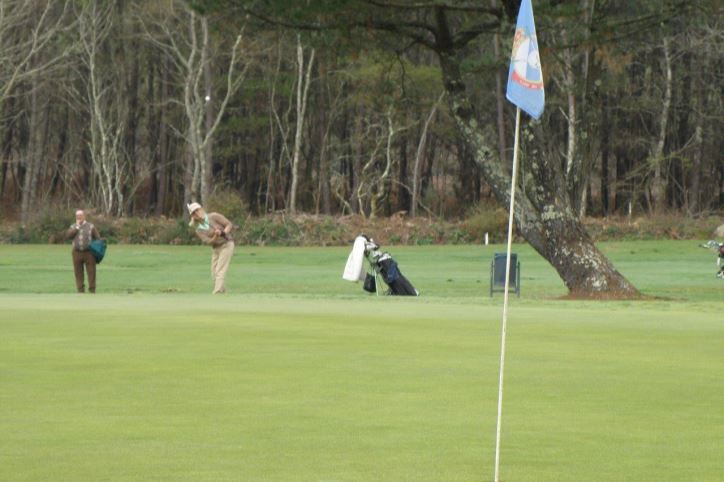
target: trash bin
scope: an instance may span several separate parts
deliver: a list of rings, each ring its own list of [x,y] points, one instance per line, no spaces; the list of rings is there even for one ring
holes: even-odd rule
[[[505,292],[505,281],[506,263],[507,253],[495,253],[490,268],[490,296],[493,297],[493,292]],[[509,291],[514,291],[519,298],[520,296],[520,262],[518,261],[516,253],[511,253],[511,258],[509,282]]]

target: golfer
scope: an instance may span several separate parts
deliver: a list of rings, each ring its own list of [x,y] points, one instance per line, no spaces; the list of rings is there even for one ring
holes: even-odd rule
[[[232,223],[222,214],[212,212],[207,214],[200,204],[194,202],[187,205],[191,218],[190,226],[194,227],[197,235],[203,243],[212,247],[211,272],[214,285],[213,294],[226,293],[225,278],[234,250],[234,243],[231,234],[233,227]]]
[[[66,234],[66,239],[72,239],[72,259],[77,290],[80,294],[85,292],[84,277],[84,269],[87,273],[89,293],[95,293],[96,289],[96,260],[90,249],[90,244],[92,240],[100,238],[99,233],[95,226],[86,220],[86,214],[82,209],[75,212],[75,223],[71,225]]]

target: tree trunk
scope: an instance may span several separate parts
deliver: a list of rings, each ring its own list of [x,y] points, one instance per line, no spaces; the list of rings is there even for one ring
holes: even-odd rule
[[[2,153],[3,157],[0,161],[1,168],[0,169],[0,202],[2,201],[4,196],[9,162],[12,147],[13,135],[13,130],[11,126],[6,126],[6,131],[3,137]]]
[[[298,180],[298,174],[301,144],[303,120],[302,103],[302,93],[304,86],[304,53],[299,33],[297,36],[297,64],[296,99],[296,126],[291,169],[291,184],[288,209],[290,214],[296,214],[296,203]]]
[[[331,121],[327,116],[327,105],[322,105],[320,114],[318,130],[320,151],[319,168],[318,178],[319,178],[318,188],[321,207],[321,212],[326,215],[331,215],[331,209],[330,177],[331,171],[329,155],[329,148],[328,144]],[[323,94],[320,98],[324,98]],[[320,209],[317,209],[318,214]]]
[[[436,113],[439,104],[442,100],[444,96],[444,91],[434,104],[424,124],[416,153],[413,169],[412,197],[411,204],[411,217],[417,217],[417,206],[419,202],[420,190],[420,168],[428,131],[430,125]]]
[[[609,187],[610,183],[609,170],[609,159],[611,150],[610,147],[610,119],[608,103],[609,101],[608,96],[604,94],[602,100],[602,108],[601,117],[602,121],[601,130],[601,182],[600,186],[601,198],[601,212],[604,217],[608,216],[610,207],[609,198],[610,192]]]
[[[351,182],[350,197],[349,202],[352,213],[363,213],[363,206],[361,206],[357,194],[359,188],[362,165],[362,158],[363,154],[362,143],[363,134],[362,119],[365,111],[355,112],[351,115],[355,115],[353,132],[350,140],[352,144],[352,157],[350,177]]]
[[[578,167],[577,156],[577,145],[576,141],[577,119],[575,88],[576,81],[574,70],[572,48],[566,48],[563,53],[563,57],[565,76],[563,83],[566,91],[567,107],[567,136],[566,159],[566,178],[569,183],[569,192],[574,203],[576,198],[576,193],[580,180],[574,166]],[[565,42],[568,36],[564,30],[562,35]]]
[[[125,206],[119,206],[119,214],[134,216],[134,180],[140,178],[146,171],[145,163],[136,162],[140,159],[149,158],[142,155],[137,140],[139,133],[139,124],[143,109],[139,109],[140,71],[140,55],[138,51],[140,47],[134,25],[127,22],[122,22],[127,31],[123,32],[121,36],[132,39],[126,44],[126,38],[121,39],[120,45],[124,52],[121,58],[124,62],[129,72],[125,81],[125,94],[127,98],[128,111],[125,132],[125,151],[128,156],[128,170],[130,179],[121,187],[126,201]]]
[[[402,135],[398,146],[399,150],[399,161],[398,172],[397,201],[396,210],[409,212],[411,199],[409,186],[408,185],[408,157],[407,153],[408,143],[408,135],[406,133]]]
[[[388,193],[389,178],[392,168],[393,161],[392,158],[392,141],[397,131],[395,130],[392,110],[390,109],[387,114],[387,139],[385,151],[385,170],[378,176],[373,176],[368,180],[370,184],[369,190],[370,208],[370,219],[375,219],[380,211],[379,203],[384,200]],[[376,156],[373,154],[363,172],[374,163]]]
[[[458,181],[455,187],[455,193],[460,207],[467,207],[476,206],[478,199],[478,193],[476,179],[477,166],[469,150],[465,141],[458,135],[455,140],[457,164],[458,166]]]
[[[169,139],[167,130],[168,116],[166,105],[168,98],[168,75],[169,61],[166,57],[163,61],[164,66],[160,76],[160,119],[158,149],[157,193],[155,210],[155,214],[159,216],[165,213],[168,183],[168,169],[169,157],[168,153]]]
[[[692,149],[692,155],[691,178],[689,190],[688,209],[690,214],[697,214],[700,210],[700,198],[702,166],[703,138],[703,132],[704,114],[702,108],[702,100],[703,92],[701,75],[698,75],[693,81],[695,85],[693,94],[692,105],[694,106],[693,113],[695,117],[694,138]]]
[[[208,52],[209,46],[207,41],[203,44],[202,57],[205,96],[204,97],[204,132],[208,133],[212,131],[214,122],[214,114],[213,110],[214,100],[212,96],[212,92],[213,84],[211,72],[211,65],[208,59]],[[213,137],[207,134],[208,138],[205,143],[204,150],[204,156],[202,170],[202,192],[201,196],[204,203],[206,203],[212,191],[213,171],[213,150]]]
[[[519,231],[524,237],[556,270],[572,295],[595,298],[631,298],[640,296],[638,291],[622,276],[596,247],[574,211],[565,188],[564,178],[560,168],[542,158],[527,159],[528,178],[516,198],[515,220]],[[439,35],[438,48],[444,85],[447,90],[451,113],[458,129],[471,150],[498,202],[504,205],[509,205],[509,192],[510,176],[495,150],[489,146],[467,94],[460,70],[460,61],[445,35],[447,24],[439,9],[438,14]]]
[[[8,168],[10,164],[10,160],[14,136],[14,127],[11,125],[2,126],[0,123],[0,130],[3,126],[5,130],[2,134],[3,141],[2,148],[2,159],[0,159],[0,163],[1,167],[0,172],[0,202],[3,200],[5,192],[5,187],[7,180]],[[9,98],[4,102],[0,102],[0,112],[3,118],[9,118],[13,113],[15,103],[15,99]]]
[[[426,157],[426,163],[422,175],[420,185],[420,192],[424,195],[430,185],[433,184],[433,167],[435,160],[435,154],[437,146],[437,141],[435,137],[433,137],[430,142],[430,146],[428,150],[428,154]],[[446,179],[444,172],[440,179]],[[444,169],[445,163],[441,163]]]
[[[52,173],[47,191],[48,195],[52,197],[56,197],[60,194],[60,190],[64,183],[65,178],[63,162],[68,146],[69,128],[69,109],[67,104],[64,110],[64,119],[58,133],[57,146],[55,161],[52,166]]]
[[[29,140],[26,151],[26,169],[23,181],[23,185],[21,205],[21,222],[24,226],[29,220],[30,216],[30,212],[33,207],[37,188],[37,180],[39,172],[39,162],[40,152],[39,148],[40,112],[40,108],[38,104],[38,90],[37,75],[33,75],[31,81],[29,131],[28,138]]]
[[[269,82],[269,101],[268,105],[269,125],[269,152],[267,173],[266,190],[264,208],[264,212],[266,213],[275,211],[276,207],[275,178],[275,168],[277,157],[275,132],[276,134],[275,120],[277,119],[276,110],[276,89],[277,83],[281,69],[281,61],[282,57],[281,48],[281,39],[277,38],[277,57],[276,66],[272,78]]]
[[[290,192],[289,211],[292,215],[296,214],[296,210],[298,182],[298,174],[301,151],[301,146],[306,106],[310,84],[310,78],[316,50],[312,48],[305,75],[304,68],[304,54],[300,36],[298,34],[297,39],[297,53],[298,71],[296,101],[296,126],[292,166],[292,176]]]
[[[666,138],[667,122],[670,109],[672,93],[672,71],[668,40],[665,36],[662,45],[663,49],[664,73],[665,89],[660,118],[659,133],[651,156],[654,167],[654,171],[651,191],[654,210],[661,211],[665,208],[666,200],[666,181],[662,171],[664,146]]]
[[[506,139],[504,110],[505,100],[505,95],[503,91],[503,74],[502,67],[496,66],[495,70],[496,94],[497,125],[498,135],[498,143],[499,157],[502,161],[507,158],[505,152],[507,143]],[[500,57],[500,35],[496,32],[493,36],[493,42],[494,58],[497,64]],[[491,0],[491,7],[497,8],[497,0]]]

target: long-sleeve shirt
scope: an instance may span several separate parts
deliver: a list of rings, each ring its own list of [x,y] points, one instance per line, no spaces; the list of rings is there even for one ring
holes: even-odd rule
[[[71,225],[66,234],[66,239],[72,239],[73,251],[88,251],[91,240],[100,238],[99,232],[92,223],[85,221],[81,225],[75,224]]]
[[[201,224],[196,223],[196,233],[203,243],[210,246],[215,247],[223,245],[228,242],[233,240],[230,231],[228,234],[224,233],[224,229],[229,225],[233,230],[233,225],[224,215],[213,212],[208,214],[208,229],[204,229],[205,226]],[[221,231],[221,235],[215,238],[214,237],[215,230]]]

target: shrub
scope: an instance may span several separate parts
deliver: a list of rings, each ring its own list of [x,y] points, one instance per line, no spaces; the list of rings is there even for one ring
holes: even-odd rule
[[[235,224],[242,225],[249,214],[248,205],[236,191],[226,189],[217,191],[210,195],[206,202],[206,212],[220,212]]]
[[[416,246],[417,245],[430,245],[434,244],[434,239],[431,235],[427,234],[427,235],[414,236]]]
[[[183,219],[170,219],[162,217],[160,218],[126,218],[120,219],[108,226],[99,227],[102,237],[117,242],[132,244],[194,244],[199,241],[192,230]]]
[[[299,245],[324,246],[346,244],[347,232],[347,228],[336,218],[329,216],[303,216],[296,217],[293,221],[300,231]]]
[[[469,235],[466,231],[457,226],[449,230],[446,234],[446,242],[452,244],[465,244],[471,242]]]
[[[715,228],[720,218],[716,216],[701,218],[693,218],[679,215],[665,214],[661,214],[632,219],[620,217],[596,218],[588,218],[583,221],[587,230],[596,241],[617,240],[643,240],[666,239],[708,239]]]
[[[487,231],[491,242],[504,242],[507,230],[507,214],[504,209],[482,205],[473,209],[464,221],[447,221],[422,217],[408,218],[403,216],[369,219],[359,216],[334,217],[330,216],[301,215],[293,217],[281,215],[242,218],[234,239],[241,245],[312,246],[348,246],[360,232],[367,234],[383,245],[412,245],[482,243]],[[660,215],[633,219],[612,217],[606,218],[586,218],[583,223],[595,241],[616,240],[673,239],[711,239],[722,217],[694,218],[672,215]],[[89,212],[89,219],[109,243],[159,244],[199,244],[194,232],[183,219],[153,218],[108,218]],[[49,208],[36,214],[34,218],[24,226],[17,223],[4,222],[0,227],[0,243],[63,243],[65,231],[73,221],[73,209]],[[230,211],[218,210],[238,216],[244,211],[241,203]]]
[[[49,210],[42,214],[36,221],[31,224],[33,236],[32,242],[45,243],[61,243],[64,239],[65,232],[74,219],[74,212],[69,209],[61,209]]]
[[[109,243],[113,244],[126,241],[120,240],[120,225],[122,220],[100,216],[94,216],[91,220],[98,230],[101,237]]]
[[[295,241],[292,239],[299,231],[297,226],[279,217],[266,217],[262,218],[251,218],[245,223],[244,228],[239,234],[238,238],[241,244],[253,244],[262,246],[267,245],[296,245]]]
[[[467,235],[468,242],[483,242],[486,233],[488,233],[490,242],[503,242],[507,235],[507,212],[501,208],[482,204],[472,210],[462,224],[462,229]]]
[[[35,213],[25,226],[19,223],[12,225],[7,225],[0,236],[2,241],[16,244],[35,243],[49,243],[53,244],[62,243],[65,238],[65,233],[69,226],[73,223],[74,217],[74,212],[72,209],[53,206],[50,206],[45,209]]]
[[[158,244],[186,245],[199,243],[199,240],[193,231],[183,219],[179,219],[175,220],[167,220],[167,222],[162,225],[157,234],[156,239]]]
[[[149,241],[151,231],[147,222],[139,218],[124,218],[119,224],[119,230],[118,234],[121,242],[133,244],[147,244]]]

